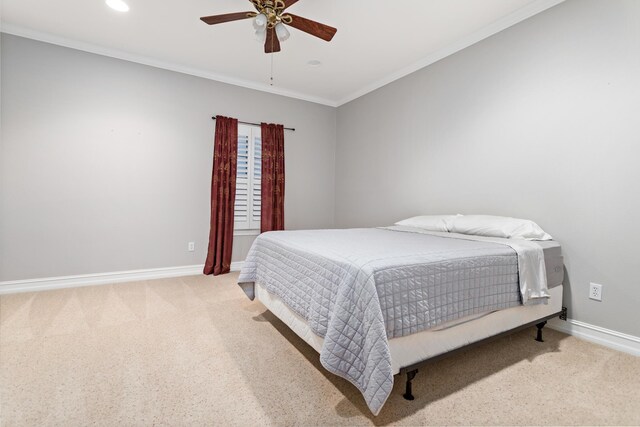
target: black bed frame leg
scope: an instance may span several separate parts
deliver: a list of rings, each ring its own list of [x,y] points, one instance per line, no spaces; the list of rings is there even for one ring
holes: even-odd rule
[[[412,384],[411,382],[415,377],[418,372],[418,368],[407,372],[407,377],[405,394],[403,394],[404,399],[409,400],[414,400],[414,397],[412,393]]]
[[[546,324],[548,322],[544,321],[543,322],[536,324],[537,330],[537,336],[535,340],[539,342],[544,342],[542,336],[542,330]]]

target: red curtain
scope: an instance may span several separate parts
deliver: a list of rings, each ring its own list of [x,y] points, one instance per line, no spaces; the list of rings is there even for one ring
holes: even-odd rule
[[[204,274],[219,275],[230,271],[232,251],[234,222],[234,208],[236,189],[237,150],[238,130],[237,119],[217,116],[216,121],[211,194],[211,212],[209,241],[207,258],[205,263]]]
[[[283,125],[270,124],[261,123],[262,157],[261,200],[261,232],[280,230],[284,230],[284,200],[285,180],[284,157],[284,129]]]

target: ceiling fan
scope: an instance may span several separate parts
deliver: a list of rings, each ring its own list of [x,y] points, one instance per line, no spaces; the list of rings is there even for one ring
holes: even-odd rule
[[[290,13],[286,13],[285,10],[300,0],[249,0],[258,12],[241,12],[210,16],[199,18],[204,22],[210,25],[251,18],[255,18],[254,25],[257,39],[264,42],[265,53],[280,52],[280,42],[289,38],[289,32],[284,25],[290,26],[327,41],[331,41],[338,29]]]

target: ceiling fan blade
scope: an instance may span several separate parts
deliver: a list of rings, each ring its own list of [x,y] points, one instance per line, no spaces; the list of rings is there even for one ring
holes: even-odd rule
[[[266,38],[264,47],[265,49],[265,53],[272,53],[281,51],[280,43],[276,35],[274,28],[268,28],[266,31]]]
[[[238,13],[233,13],[218,15],[203,17],[200,18],[202,21],[210,25],[245,19],[250,18],[254,12],[236,12]]]
[[[288,25],[295,28],[322,39],[326,41],[331,41],[333,37],[337,31],[337,29],[324,24],[319,23],[315,21],[304,18],[293,14],[287,13],[292,19]]]
[[[283,10],[285,10],[291,6],[299,1],[300,0],[283,0],[283,1],[285,4],[285,6]]]

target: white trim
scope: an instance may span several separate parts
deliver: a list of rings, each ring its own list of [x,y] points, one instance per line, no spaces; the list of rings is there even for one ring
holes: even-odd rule
[[[565,1],[566,0],[536,0],[528,5],[481,29],[472,33],[412,64],[360,89],[355,91],[339,100],[331,100],[303,93],[270,86],[265,84],[224,75],[201,69],[187,67],[179,64],[109,48],[65,38],[0,21],[0,30],[5,33],[41,41],[101,55],[120,59],[186,74],[265,92],[334,107],[338,107],[377,89],[440,60],[541,12]]]
[[[548,326],[551,328],[585,340],[636,356],[640,356],[640,337],[633,336],[572,319],[565,321],[553,319],[549,321]]]
[[[45,278],[9,281],[0,282],[0,295],[5,294],[47,290],[114,283],[156,279],[196,275],[202,274],[204,265],[192,265],[187,266],[147,269],[113,272],[79,275]]]
[[[197,275],[202,274],[203,265],[185,266],[136,270],[57,277],[32,279],[0,282],[0,295],[5,294],[60,289],[65,288],[147,280]],[[547,324],[551,328],[585,340],[640,357],[640,337],[633,336],[572,319],[565,321],[553,319]],[[231,262],[230,271],[235,272],[242,270],[244,261]]]
[[[440,60],[512,26],[541,12],[565,1],[566,0],[537,0],[524,7],[496,21],[489,25],[466,36],[412,64],[388,75],[375,82],[368,85],[348,95],[337,102],[337,106],[343,105],[362,96],[434,63]]]
[[[234,230],[233,236],[257,236],[261,233],[259,229],[237,229],[239,230]]]
[[[236,262],[232,262],[230,266],[230,271],[235,272],[239,271],[242,269],[244,262],[245,261],[238,261]]]
[[[267,84],[251,81],[216,73],[202,69],[194,68],[145,56],[65,38],[0,21],[0,28],[1,32],[74,49],[100,55],[119,59],[194,76],[242,87],[292,98],[334,107],[338,107],[334,101],[282,88],[271,86]]]

